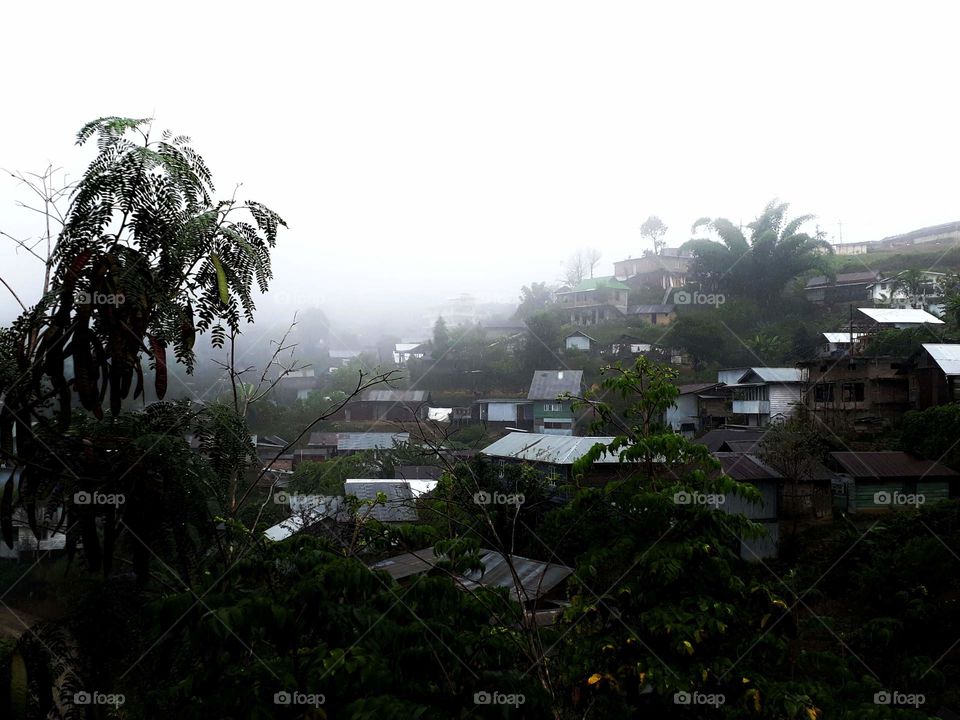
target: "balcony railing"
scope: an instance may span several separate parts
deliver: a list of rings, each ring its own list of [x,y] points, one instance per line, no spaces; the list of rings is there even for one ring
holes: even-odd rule
[[[770,414],[770,405],[769,400],[733,400],[732,405],[732,412],[736,414]]]

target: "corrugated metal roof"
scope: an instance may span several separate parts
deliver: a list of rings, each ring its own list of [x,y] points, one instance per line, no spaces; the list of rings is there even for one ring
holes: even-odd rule
[[[386,402],[409,403],[421,403],[427,401],[429,393],[424,390],[368,390],[362,395],[361,400],[368,402]]]
[[[309,438],[308,445],[313,446],[323,446],[336,447],[338,433],[332,432],[315,431],[310,434]]]
[[[363,433],[358,432],[354,433],[337,433],[337,451],[352,450],[366,450],[391,449],[397,444],[409,442],[409,433],[379,433],[375,432]]]
[[[762,367],[754,367],[749,369],[755,374],[764,382],[782,383],[787,382],[803,382],[806,378],[806,371],[800,368],[780,367],[776,368]]]
[[[639,305],[633,306],[628,309],[628,314],[666,314],[675,311],[675,304],[648,304],[646,305]]]
[[[850,343],[851,333],[847,332],[824,332],[823,335],[829,343]],[[858,332],[853,332],[852,335],[854,341],[855,341],[864,336],[866,333]]]
[[[564,337],[565,340],[569,338],[578,336],[586,338],[593,342],[597,342],[595,338],[592,337],[581,331],[576,331]]]
[[[581,394],[583,370],[536,370],[534,374],[527,397],[531,400],[556,400],[558,396],[567,393],[577,395]]]
[[[629,290],[629,286],[618,280],[614,276],[609,277],[591,278],[583,280],[572,289],[566,292],[583,292],[590,291],[602,288],[608,289]],[[555,294],[563,294],[560,290]]]
[[[359,512],[364,516],[384,522],[410,522],[418,520],[414,500],[421,495],[431,491],[436,487],[437,482],[433,480],[364,479],[347,479],[344,486],[345,494],[364,500],[375,501],[379,492],[386,496],[386,502],[361,508]]]
[[[755,444],[762,439],[767,430],[765,429],[740,429],[720,428],[709,431],[699,438],[693,440],[694,443],[706,446],[710,452],[717,452],[725,442],[735,441],[736,442],[751,442]]]
[[[831,282],[826,276],[816,276],[809,279],[806,284],[807,289],[820,286],[831,286],[855,283],[874,282],[877,278],[879,274],[871,271],[862,271],[851,273],[840,273],[835,276],[835,280]]]
[[[880,451],[878,452],[833,452],[829,454],[846,473],[854,477],[876,478],[959,477],[959,473],[935,461],[925,460],[901,451]]]
[[[706,390],[710,390],[718,386],[720,383],[699,383],[695,384],[686,384],[678,386],[679,394],[682,395],[699,393]]]
[[[507,555],[488,549],[480,549],[480,558],[485,571],[471,571],[455,579],[465,589],[472,589],[478,586],[507,588],[514,600],[523,601],[534,600],[550,592],[573,572],[572,568],[562,565],[535,560],[515,555]],[[424,549],[392,557],[370,565],[371,569],[385,571],[395,579],[401,579],[426,572],[433,568],[442,558],[437,556],[432,546]],[[513,571],[520,580],[520,588],[516,588]]]
[[[944,324],[942,320],[923,310],[910,308],[901,309],[897,308],[857,308],[857,310],[878,323],[885,324]]]
[[[770,479],[779,479],[783,477],[780,473],[764,463],[754,455],[736,452],[714,452],[713,455],[718,459],[725,474],[738,481],[754,481]]]
[[[922,346],[947,376],[955,376],[960,375],[960,344],[940,344],[924,343]]]
[[[598,443],[608,445],[613,441],[614,437],[582,437],[532,433],[513,432],[480,451],[487,456],[513,459],[561,465],[569,465],[585,455],[589,449]],[[608,453],[599,459],[599,463],[619,463],[618,455],[613,455]]]

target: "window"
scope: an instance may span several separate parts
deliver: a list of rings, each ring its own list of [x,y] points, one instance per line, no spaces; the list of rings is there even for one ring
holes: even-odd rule
[[[834,385],[829,383],[815,384],[814,391],[814,398],[815,402],[834,402]]]
[[[568,429],[572,426],[570,421],[559,421],[555,420],[553,421],[544,421],[543,425],[544,429]]]
[[[564,408],[562,404],[556,403],[545,403],[543,406],[543,412],[562,412]]]
[[[864,383],[859,382],[857,383],[843,383],[842,388],[842,398],[843,402],[862,402],[865,396],[864,389]]]

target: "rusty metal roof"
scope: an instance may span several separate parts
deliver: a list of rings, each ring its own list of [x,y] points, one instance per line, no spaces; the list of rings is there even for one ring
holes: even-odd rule
[[[512,598],[518,601],[526,601],[538,599],[548,593],[573,573],[573,569],[566,566],[498,552],[493,550],[480,549],[480,558],[484,568],[483,573],[473,570],[455,578],[459,585],[465,589],[471,590],[479,586],[494,588],[499,587],[508,589]],[[437,556],[432,546],[424,549],[392,557],[370,565],[371,569],[385,571],[396,580],[427,572],[443,559]],[[519,588],[514,580],[514,571],[519,581]]]
[[[850,476],[863,478],[901,478],[960,477],[959,473],[935,461],[925,460],[901,451],[880,451],[876,452],[830,452],[831,458]]]
[[[718,459],[725,474],[737,481],[753,481],[773,479],[779,479],[783,477],[780,473],[764,463],[754,455],[736,452],[714,452],[713,455]]]

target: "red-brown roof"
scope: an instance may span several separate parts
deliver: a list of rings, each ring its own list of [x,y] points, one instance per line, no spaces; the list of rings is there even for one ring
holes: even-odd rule
[[[901,451],[879,451],[877,452],[831,452],[831,456],[846,473],[854,477],[888,478],[959,477],[959,473],[935,461],[925,460]]]

